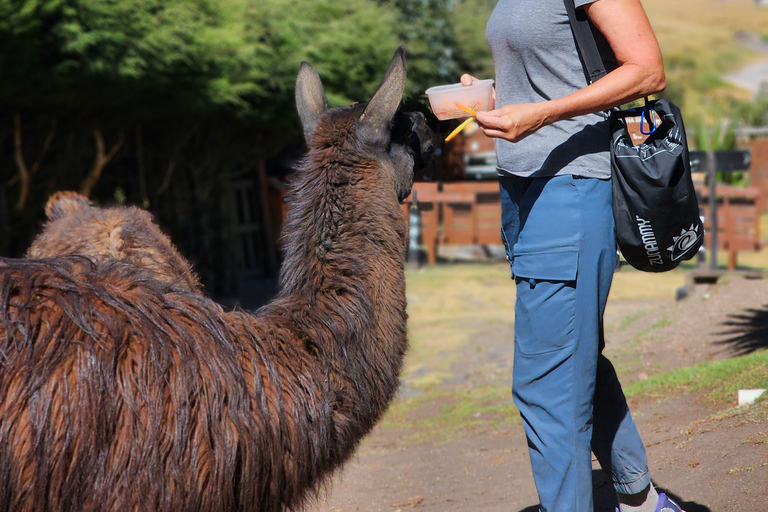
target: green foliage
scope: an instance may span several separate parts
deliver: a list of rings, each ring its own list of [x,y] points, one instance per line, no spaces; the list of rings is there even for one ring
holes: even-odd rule
[[[326,83],[329,100],[334,104],[366,99],[378,85],[382,72],[398,44],[395,28],[399,27],[396,11],[371,0],[318,0],[300,5],[288,0],[145,0],[138,2],[134,0],[0,0],[0,42],[8,43],[0,59],[0,69],[4,78],[0,87],[0,105],[85,113],[106,112],[126,120],[160,118],[180,112],[189,113],[229,112],[243,119],[269,124],[295,121],[295,116],[285,116],[286,108],[293,112],[293,86],[300,61],[305,60],[318,67]],[[412,37],[415,46],[421,39]]]
[[[496,0],[460,0],[456,5],[453,11],[454,27],[454,35],[456,42],[456,59],[462,72],[467,72],[479,78],[494,78],[495,72],[492,57],[485,38],[486,24],[495,5]]]
[[[366,0],[319,0],[302,4],[298,10],[295,3],[284,0],[264,0],[252,5],[246,12],[247,41],[252,50],[252,66],[247,75],[257,85],[258,93],[253,98],[254,112],[260,119],[273,120],[284,117],[286,109],[293,111],[293,89],[296,72],[303,59],[319,70],[330,105],[336,105],[367,100],[379,84],[382,74],[398,45],[393,29],[397,19],[393,11]]]
[[[398,44],[406,45],[409,68],[408,96],[419,94],[429,86],[456,80],[462,71],[492,77],[492,66],[483,31],[493,4],[488,0],[315,0],[298,5],[289,0],[0,0],[0,42],[5,50],[0,55],[0,107],[113,117],[117,125],[162,118],[172,115],[227,113],[248,121],[269,126],[295,124],[293,112],[293,85],[299,64],[304,59],[319,69],[331,105],[366,100],[379,84],[381,74]]]
[[[768,83],[763,83],[755,98],[751,101],[747,102],[734,102],[731,108],[735,120],[739,123],[745,126],[750,126],[759,127],[768,126]]]
[[[409,63],[409,73],[410,91],[423,91],[432,85],[458,80],[459,69],[455,58],[456,42],[454,38],[452,8],[455,0],[381,0],[381,4],[393,8],[397,15],[397,22],[395,29],[398,39],[408,48],[411,59]]]

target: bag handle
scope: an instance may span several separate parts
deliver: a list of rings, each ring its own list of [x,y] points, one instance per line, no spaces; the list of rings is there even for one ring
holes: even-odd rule
[[[607,73],[588,20],[585,11],[581,8],[578,12],[575,7],[574,0],[564,0],[564,2],[576,44],[577,49],[583,65],[587,79],[590,84],[605,76]]]

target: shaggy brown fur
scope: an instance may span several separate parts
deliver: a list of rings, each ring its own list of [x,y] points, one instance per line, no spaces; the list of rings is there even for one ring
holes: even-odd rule
[[[74,192],[56,192],[49,200],[45,209],[48,220],[44,226],[43,231],[34,241],[27,252],[27,258],[47,258],[66,255],[84,255],[97,262],[112,259],[125,259],[155,274],[156,278],[193,291],[200,291],[200,283],[190,264],[180,255],[168,238],[154,223],[149,213],[136,207],[93,208],[86,197]]]
[[[403,273],[405,226],[398,204],[410,191],[414,161],[410,146],[430,150],[432,142],[422,118],[396,114],[406,77],[402,48],[396,55],[380,88],[368,104],[326,111],[318,74],[304,65],[297,80],[297,101],[310,148],[293,184],[279,297],[254,315],[238,311],[227,312],[205,297],[156,278],[156,269],[145,270],[127,260],[111,259],[94,262],[78,255],[36,260],[0,260],[0,511],[278,511],[299,508],[309,493],[346,460],[385,410],[395,393],[406,346],[405,286]]]

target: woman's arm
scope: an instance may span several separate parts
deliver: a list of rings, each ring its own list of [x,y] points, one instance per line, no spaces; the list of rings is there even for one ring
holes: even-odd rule
[[[477,112],[476,120],[487,136],[503,138],[515,142],[534,132],[543,126],[557,121],[611,108],[648,95],[660,92],[666,87],[660,48],[641,4],[640,0],[598,0],[583,7],[591,22],[605,36],[620,65],[601,79],[585,88],[563,97],[538,103],[508,105],[488,112]],[[464,75],[461,83],[471,84],[471,77]]]

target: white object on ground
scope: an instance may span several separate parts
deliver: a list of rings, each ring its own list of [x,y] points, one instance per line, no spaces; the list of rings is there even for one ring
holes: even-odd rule
[[[753,403],[762,395],[766,392],[766,389],[739,389],[738,392],[738,406],[748,405]]]

